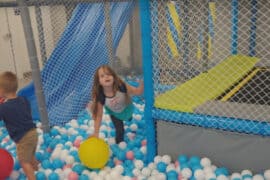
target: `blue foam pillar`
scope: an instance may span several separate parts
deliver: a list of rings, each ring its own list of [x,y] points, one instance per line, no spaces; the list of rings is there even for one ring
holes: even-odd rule
[[[251,21],[250,36],[249,53],[250,56],[255,56],[256,54],[255,47],[256,49],[256,32],[257,26],[256,28],[257,14],[257,0],[252,0],[251,5],[252,6],[251,9]]]
[[[232,20],[231,18],[232,22],[232,34],[231,39],[232,37],[231,44],[231,54],[233,54],[233,55],[237,54],[238,44],[238,12],[239,14],[238,7],[239,9],[238,4],[238,0],[232,0]]]
[[[144,116],[147,126],[146,125],[147,147],[147,161],[150,162],[153,160],[156,154],[156,147],[155,130],[154,121],[152,117],[152,112],[154,99],[153,82],[153,76],[152,49],[151,27],[150,5],[150,1],[142,0],[139,1],[140,11],[141,28],[142,42],[142,53],[143,65],[144,77],[144,81],[145,89],[144,87],[145,101],[146,101],[145,106],[145,111]]]

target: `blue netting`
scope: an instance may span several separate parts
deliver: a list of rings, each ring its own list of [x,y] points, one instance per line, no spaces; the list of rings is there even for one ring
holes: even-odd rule
[[[46,99],[48,113],[51,125],[57,125],[65,123],[75,117],[86,105],[89,102],[93,77],[96,68],[102,64],[107,64],[109,60],[106,42],[106,32],[104,10],[104,3],[83,3],[78,5],[73,12],[72,16],[65,29],[57,45],[53,51],[47,63],[42,71],[42,80],[43,88]],[[118,45],[126,26],[130,19],[134,5],[134,2],[121,2],[117,3],[111,3],[110,15],[111,19],[113,43],[113,54],[115,54]],[[26,96],[31,103],[33,118],[37,119],[39,118],[33,83],[19,91],[18,95]]]

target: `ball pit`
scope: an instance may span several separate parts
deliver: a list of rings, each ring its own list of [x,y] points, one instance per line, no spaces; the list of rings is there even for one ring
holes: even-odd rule
[[[85,141],[93,132],[93,120],[89,119],[88,113],[82,113],[78,120],[72,120],[62,127],[52,127],[51,132],[44,134],[40,128],[41,124],[37,122],[39,137],[39,142],[36,154],[37,159],[41,162],[36,175],[37,180],[49,179],[52,180],[60,179],[75,180],[87,180],[91,179],[98,180],[109,180],[113,179],[134,180],[142,179],[157,180],[195,179],[210,179],[225,180],[232,179],[236,180],[241,179],[245,180],[252,179],[270,179],[270,170],[266,170],[260,174],[253,174],[251,170],[246,169],[241,172],[231,172],[225,167],[216,167],[208,157],[187,156],[183,154],[179,154],[178,158],[174,160],[168,155],[156,156],[153,162],[146,163],[145,156],[147,151],[146,146],[147,145],[145,128],[145,121],[142,117],[144,104],[137,103],[133,119],[125,124],[126,131],[125,136],[125,142],[122,142],[117,145],[114,140],[115,130],[108,115],[105,115],[102,124],[102,130],[100,133],[104,140],[110,147],[108,151],[109,156],[104,167],[100,169],[90,169],[80,161],[80,149]],[[0,147],[7,149],[14,158],[14,165],[13,170],[10,175],[10,179],[26,179],[16,157],[16,150],[14,142],[11,141],[3,124],[0,124],[0,137],[1,143]],[[90,148],[86,148],[84,154],[99,154],[90,150]]]

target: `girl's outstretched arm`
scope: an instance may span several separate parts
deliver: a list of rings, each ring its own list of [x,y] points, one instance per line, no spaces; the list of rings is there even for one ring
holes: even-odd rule
[[[144,83],[141,79],[139,82],[139,86],[137,87],[131,86],[127,84],[126,83],[127,90],[130,95],[141,95],[143,93],[144,89]]]
[[[102,119],[103,113],[103,105],[100,103],[98,103],[98,105],[97,114],[93,117],[94,119],[94,132],[92,136],[97,137],[99,137],[99,131]]]

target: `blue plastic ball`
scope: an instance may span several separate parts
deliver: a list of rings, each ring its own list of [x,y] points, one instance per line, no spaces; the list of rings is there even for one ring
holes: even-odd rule
[[[42,161],[41,166],[45,169],[51,169],[51,162],[50,161],[46,159],[47,160]]]
[[[85,169],[83,165],[79,164],[77,164],[71,169],[79,175],[81,175],[81,174],[84,170]]]
[[[158,162],[156,166],[158,171],[161,172],[165,173],[164,172],[166,171],[166,167],[167,167],[166,163],[162,162]]]
[[[188,159],[188,157],[184,155],[179,155],[178,158],[178,160],[181,166],[183,165],[181,164],[187,163]]]
[[[36,175],[35,175],[37,180],[42,180],[46,179],[46,176],[44,172],[37,172]]]
[[[57,173],[53,172],[48,176],[48,180],[60,180],[59,175]]]
[[[89,177],[87,175],[83,174],[79,177],[79,180],[89,180]]]
[[[63,163],[60,159],[55,159],[52,161],[52,165],[53,169],[58,169],[58,168],[62,169],[64,165],[64,161]]]

